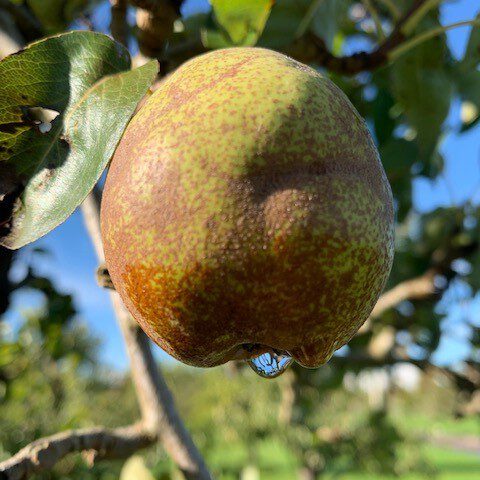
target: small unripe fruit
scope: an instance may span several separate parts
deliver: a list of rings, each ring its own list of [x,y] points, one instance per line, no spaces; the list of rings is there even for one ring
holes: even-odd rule
[[[106,182],[102,207],[102,229],[107,264],[115,287],[135,319],[155,342],[180,361],[197,366],[214,366],[235,358],[248,358],[271,349],[289,352],[302,366],[318,367],[355,334],[374,306],[390,272],[393,254],[393,212],[391,191],[375,147],[365,123],[343,93],[332,82],[314,70],[274,51],[254,48],[237,48],[215,51],[189,61],[168,78],[132,119],[115,153]]]

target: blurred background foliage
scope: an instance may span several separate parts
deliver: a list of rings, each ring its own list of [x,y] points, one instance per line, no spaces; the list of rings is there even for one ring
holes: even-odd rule
[[[220,479],[347,479],[406,478],[476,479],[480,474],[478,443],[472,447],[472,439],[480,434],[480,323],[473,313],[464,314],[460,321],[469,350],[460,360],[442,365],[434,357],[443,339],[451,333],[447,316],[451,306],[473,300],[480,287],[480,208],[470,199],[421,213],[412,202],[412,183],[416,178],[442,179],[445,164],[440,147],[446,136],[472,132],[480,120],[480,28],[473,29],[463,58],[453,57],[444,33],[416,46],[386,66],[360,73],[325,70],[325,48],[336,55],[359,50],[373,51],[384,33],[389,34],[415,1],[287,0],[248,2],[211,1],[213,8],[182,17],[186,1],[158,0],[156,9],[142,10],[153,2],[138,1],[114,3],[127,13],[128,24],[112,23],[111,30],[128,44],[138,65],[148,56],[160,59],[159,81],[185,60],[210,49],[238,45],[258,45],[282,51],[325,72],[344,90],[370,126],[393,190],[397,215],[395,264],[386,290],[404,286],[414,279],[428,284],[430,289],[403,298],[374,317],[326,367],[312,371],[294,367],[276,381],[263,381],[242,365],[233,364],[206,371],[169,364],[163,366],[180,411],[214,474]],[[22,280],[13,282],[9,271],[22,254],[0,249],[0,315],[8,310],[11,292],[30,288],[45,296],[41,310],[25,311],[18,329],[0,321],[0,458],[6,458],[34,439],[68,428],[101,424],[108,426],[125,425],[139,416],[128,373],[110,371],[97,357],[101,342],[90,334],[76,312],[74,299],[56,288],[55,284],[30,269]],[[0,0],[0,30],[9,22],[26,42],[72,28],[96,29],[92,16],[100,9],[108,14],[105,2],[81,0]],[[91,467],[80,455],[67,458],[41,479],[179,479],[179,474],[158,445],[123,462],[102,462]],[[439,9],[443,1],[429,1],[430,9],[410,35],[441,27]],[[446,121],[454,103],[461,105],[455,118]]]

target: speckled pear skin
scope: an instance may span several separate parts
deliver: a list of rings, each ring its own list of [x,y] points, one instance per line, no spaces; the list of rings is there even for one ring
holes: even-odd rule
[[[260,48],[236,48],[214,51],[187,62],[166,80],[132,119],[114,155],[106,182],[102,204],[102,229],[107,265],[114,284],[132,315],[152,339],[166,351],[186,364],[205,367],[214,366],[235,358],[247,358],[271,347],[289,352],[302,365],[315,368],[328,360],[334,351],[346,343],[367,318],[381,293],[391,268],[393,253],[393,214],[391,190],[367,127],[345,95],[328,79],[308,67],[278,53]],[[243,343],[255,346],[243,349]]]

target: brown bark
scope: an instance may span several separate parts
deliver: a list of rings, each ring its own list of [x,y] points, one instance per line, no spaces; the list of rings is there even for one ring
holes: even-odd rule
[[[36,473],[50,469],[60,460],[68,454],[81,451],[88,452],[88,456],[92,459],[107,458],[125,458],[139,449],[148,446],[156,439],[150,436],[140,424],[114,429],[107,429],[100,427],[89,428],[80,430],[70,430],[37,440],[28,445],[7,461],[0,463],[0,480],[23,480]]]

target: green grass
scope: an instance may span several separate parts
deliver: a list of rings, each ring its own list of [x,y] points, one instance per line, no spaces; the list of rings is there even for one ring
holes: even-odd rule
[[[420,446],[428,464],[433,470],[429,473],[414,473],[397,477],[387,475],[363,473],[355,471],[343,473],[324,475],[321,480],[475,480],[480,479],[480,456],[475,454],[461,452],[428,444],[424,444]],[[255,451],[253,462],[260,466],[260,480],[297,480],[298,474],[296,460],[293,454],[283,445],[271,440],[258,441]],[[479,435],[480,427],[478,420],[472,417],[458,420],[452,418],[436,419],[429,418],[425,415],[414,414],[399,418],[404,431],[420,435],[425,434],[440,433],[458,436],[465,435]],[[221,458],[213,458],[208,460],[216,460],[219,466],[223,467],[224,474],[219,476],[219,480],[234,480],[235,475],[226,472],[232,471],[230,467],[240,468],[248,463],[248,454],[245,445],[230,444],[228,456],[223,450],[219,453]]]
[[[410,474],[399,477],[384,475],[352,472],[322,477],[325,480],[428,480],[476,480],[480,478],[480,457],[477,455],[459,452],[431,446],[425,448],[428,460],[437,473],[434,477],[430,474]],[[268,471],[270,472],[261,471],[260,476],[261,480],[295,480],[297,477],[297,471],[293,470]]]
[[[437,472],[437,476],[433,477],[436,480],[477,480],[480,476],[480,459],[477,455],[458,452],[431,446],[426,448],[426,452],[428,460]],[[355,473],[347,473],[336,478],[339,480],[398,480],[399,477],[390,476]],[[410,474],[400,477],[403,480],[422,480],[431,479],[432,475]]]
[[[449,417],[438,419],[433,419],[426,416],[418,415],[414,415],[404,418],[403,422],[405,429],[411,432],[430,432],[428,433],[438,432],[455,435],[480,435],[480,423],[478,419],[473,416],[461,419],[456,419]]]

